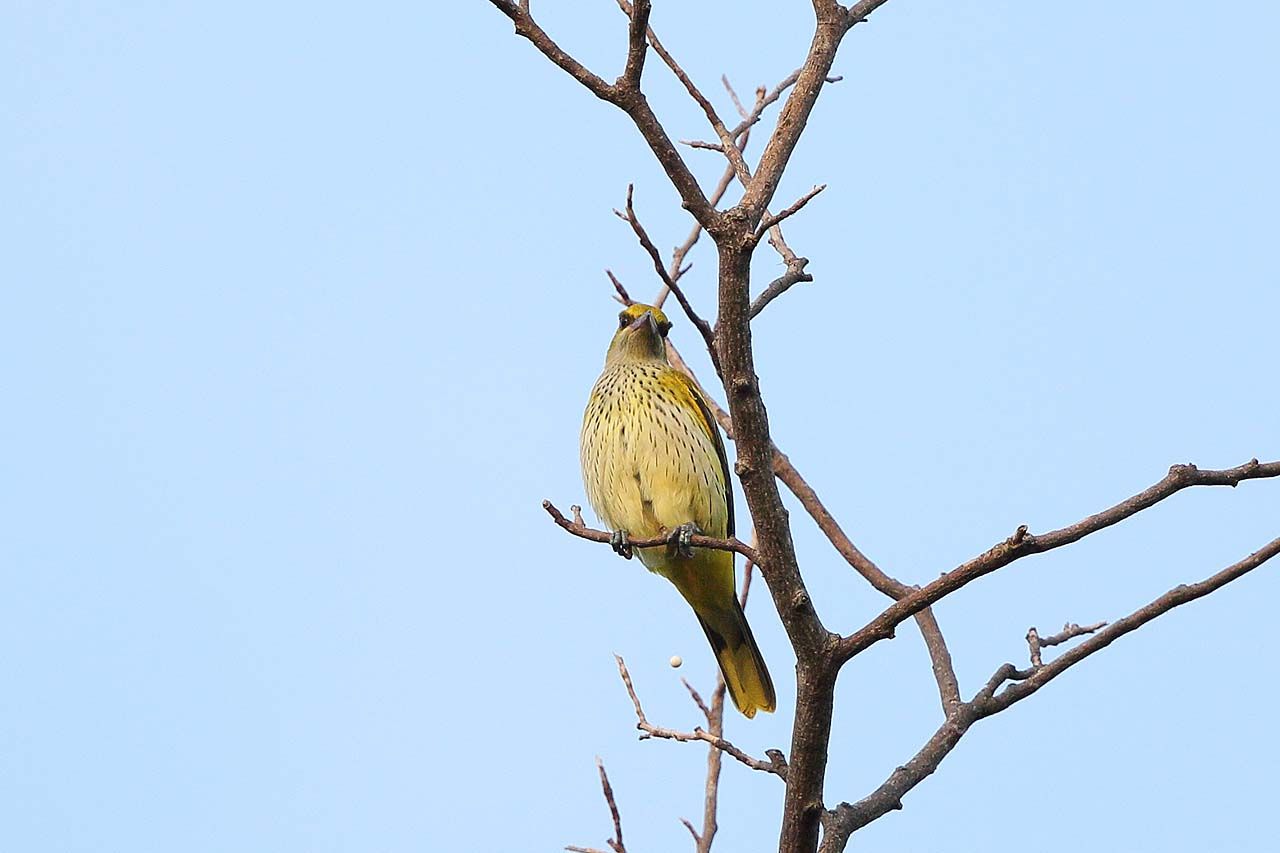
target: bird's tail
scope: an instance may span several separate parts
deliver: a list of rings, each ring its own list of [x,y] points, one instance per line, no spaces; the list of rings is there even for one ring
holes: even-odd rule
[[[731,606],[709,610],[705,608],[695,608],[698,618],[716,657],[727,686],[729,694],[737,708],[748,718],[752,718],[758,710],[773,712],[776,706],[775,692],[770,676],[743,612],[736,598],[730,596]]]

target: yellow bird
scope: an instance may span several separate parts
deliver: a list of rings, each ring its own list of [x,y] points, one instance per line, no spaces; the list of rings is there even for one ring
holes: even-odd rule
[[[711,411],[690,379],[668,362],[664,341],[671,324],[659,308],[635,303],[623,311],[606,356],[604,370],[592,389],[581,432],[581,464],[588,500],[613,535],[613,550],[630,558],[629,536],[641,540],[667,534],[669,545],[636,549],[645,567],[671,581],[693,609],[713,649],[734,704],[749,718],[759,710],[774,711],[776,702],[773,685],[736,595],[733,552],[689,548],[689,538],[695,531],[721,539],[734,534],[732,491],[725,448]]]

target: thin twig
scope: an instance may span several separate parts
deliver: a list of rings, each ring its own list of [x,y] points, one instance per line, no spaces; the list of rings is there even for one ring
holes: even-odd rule
[[[862,2],[854,3],[846,12],[846,26],[851,27],[857,24],[866,22],[869,15],[885,3],[888,0],[862,0]]]
[[[677,283],[689,268],[683,261],[702,233],[702,226],[695,221],[690,233],[683,244],[674,250],[667,274]],[[710,197],[710,204],[714,207],[718,206],[729,186],[733,183],[735,176],[735,167],[730,161]],[[750,139],[750,126],[736,128],[731,134],[739,151],[745,153]],[[670,290],[665,283],[652,304],[661,308]],[[722,76],[725,85],[737,105],[738,98],[726,78]],[[759,93],[759,98],[764,96],[763,88]]]
[[[753,302],[750,309],[750,316],[753,320],[774,299],[784,293],[794,285],[798,283],[813,282],[813,276],[805,271],[809,262],[807,258],[797,257],[791,252],[792,258],[787,263],[787,268],[783,275],[772,281]],[[785,251],[790,252],[789,246]],[[779,244],[785,246],[785,242]],[[771,244],[773,239],[771,235]]]
[[[596,762],[601,782],[602,790],[611,814],[614,830],[614,836],[606,841],[609,847],[615,853],[627,853],[623,841],[620,814],[612,787],[610,783],[602,760],[597,755]],[[604,853],[596,848],[590,848],[571,845],[566,846],[565,850],[577,853]]]
[[[678,283],[691,266],[684,264],[684,259],[697,242],[703,230],[696,220],[685,242],[674,249],[668,271],[668,276]],[[733,180],[733,166],[727,166],[710,199],[712,205],[717,205]],[[661,309],[672,289],[664,283],[652,304]],[[738,144],[745,149],[748,136],[744,136]]]
[[[758,226],[755,237],[757,241],[762,238],[764,234],[772,228],[799,211],[811,200],[827,188],[827,184],[815,185],[810,191],[804,194],[795,202],[776,215],[766,216]]]
[[[708,142],[703,140],[692,140],[680,139],[679,143],[695,149],[715,151],[722,154],[724,150],[723,144],[719,143]]]
[[[785,761],[771,756],[771,761],[762,761],[747,754],[722,737],[697,727],[691,732],[683,732],[655,725],[647,721],[629,672],[621,656],[615,655],[621,678],[632,702],[637,718],[636,728],[642,732],[641,739],[656,738],[687,742],[701,741],[712,745],[752,769],[776,775],[785,781],[787,774],[787,766]]]
[[[769,237],[769,243],[779,255],[786,267],[786,272],[768,286],[752,304],[749,316],[753,318],[761,312],[767,304],[798,282],[812,282],[813,277],[805,271],[809,259],[797,256],[786,241],[779,223],[802,207],[815,195],[825,189],[825,185],[816,188],[786,211],[774,218],[766,208],[764,212],[764,224],[758,227],[753,238],[757,243],[766,232]],[[795,83],[802,69],[798,69],[770,92],[766,92],[764,87],[757,88],[757,97],[755,105],[750,113],[745,111],[738,96],[726,77],[722,75],[722,80],[743,120],[729,135],[736,138],[738,132],[745,132],[758,120],[766,107],[778,99],[782,92]],[[749,171],[738,170],[733,166],[732,157],[730,165],[745,188],[749,188]],[[723,146],[706,143],[697,143],[694,147],[712,148],[723,152]],[[829,77],[826,82],[835,82],[843,78]]]
[[[1106,626],[1107,622],[1103,621],[1087,626],[1081,626],[1075,623],[1067,623],[1061,632],[1042,638],[1034,626],[1030,627],[1025,638],[1028,642],[1031,665],[1034,669],[1043,665],[1041,654],[1042,648],[1058,645],[1076,637],[1097,632]]]
[[[613,285],[616,292],[615,299],[625,306],[629,306],[634,303],[627,290],[617,277],[610,270],[606,268],[605,272]]]
[[[650,256],[656,272],[667,288],[675,295],[686,315],[697,329],[703,338],[714,368],[720,374],[720,364],[715,335],[709,323],[700,316],[692,306],[680,287],[664,267],[660,254],[636,215],[633,202],[634,185],[628,184],[625,213],[615,210],[615,215],[628,222],[642,246]]]
[[[580,514],[581,508],[575,504],[570,510],[576,515],[574,520],[567,519],[549,500],[543,500],[542,508],[550,515],[557,525],[574,535],[594,542],[611,543],[613,535],[609,532],[590,528],[581,521]],[[694,547],[736,552],[759,565],[757,552],[753,548],[733,537],[721,539],[693,533],[688,539],[688,543]],[[655,537],[627,540],[626,545],[633,549],[671,545],[670,536],[660,535]]]
[[[749,179],[749,169],[741,153],[734,143],[734,139],[711,103],[693,82],[689,76],[664,47],[651,27],[646,30],[650,45],[685,88],[688,93],[703,111],[708,121],[720,139],[721,151],[730,159],[739,175]],[[631,17],[631,3],[627,0],[616,0],[620,8]]]

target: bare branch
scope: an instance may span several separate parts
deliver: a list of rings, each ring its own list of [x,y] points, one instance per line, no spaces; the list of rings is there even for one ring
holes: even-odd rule
[[[779,217],[772,217],[766,209],[765,217],[774,221],[769,225],[761,227],[755,235],[756,243],[767,231],[770,245],[776,250],[786,266],[786,272],[767,287],[751,306],[750,317],[754,318],[771,301],[796,283],[813,281],[813,277],[805,271],[809,259],[797,256],[788,245],[778,224],[784,218],[791,215],[822,188],[818,188]],[[777,100],[781,94],[795,82],[801,71],[797,69],[770,92],[763,87],[757,89],[755,105],[750,113],[746,111],[727,77],[722,74],[722,81],[743,120],[730,133],[731,138],[737,139],[742,134],[742,141],[738,145],[739,151],[745,148],[745,135],[760,118],[765,108]],[[712,201],[716,205],[732,177],[737,173],[744,187],[748,186],[749,170],[739,170],[735,164],[735,158],[729,157],[729,165]],[[683,144],[698,148],[724,152],[723,144],[682,140]],[[829,77],[826,82],[836,82],[843,78]]]
[[[841,40],[851,24],[847,22],[845,9],[835,4],[815,3],[817,24],[807,58],[798,75],[758,164],[755,177],[738,206],[748,224],[754,227],[772,200],[787,164],[805,127],[822,88],[825,84]]]
[[[1107,625],[1105,621],[1086,626],[1081,626],[1074,623],[1067,623],[1061,632],[1042,638],[1034,626],[1030,627],[1025,638],[1028,643],[1031,664],[1033,668],[1038,668],[1043,665],[1041,654],[1042,648],[1061,644],[1073,638],[1088,634],[1094,633]]]
[[[890,811],[902,808],[902,797],[931,774],[975,722],[999,712],[1029,696],[1072,666],[1130,632],[1177,607],[1205,596],[1257,568],[1280,553],[1280,537],[1243,559],[1200,582],[1176,587],[1138,610],[1112,623],[1050,663],[1027,671],[1019,670],[1011,664],[1001,666],[974,699],[961,705],[912,759],[897,769],[876,791],[854,804],[842,803],[823,817],[825,832],[821,850],[825,853],[841,853],[853,832]],[[997,695],[996,689],[1009,678],[1016,680]],[[1219,476],[1225,472],[1203,472]]]
[[[798,500],[841,556],[876,589],[887,596],[898,601],[915,590],[886,574],[852,542],[809,483],[802,477],[789,458],[774,444],[773,449],[773,471]],[[950,715],[960,703],[959,686],[946,642],[931,609],[927,608],[914,615],[929,654],[944,714]]]
[[[678,282],[689,267],[683,264],[688,253],[697,242],[702,231],[701,224],[695,223],[684,243],[673,251],[672,259],[668,269],[669,277]],[[718,205],[735,177],[735,167],[729,162],[710,198],[710,204],[714,207]],[[733,133],[739,151],[744,152],[750,140],[750,127],[745,127],[740,130],[735,129]],[[664,285],[652,304],[661,308],[671,290]]]
[[[898,600],[914,592],[918,588],[908,586],[886,574],[852,542],[814,490],[793,465],[789,457],[776,446],[772,444],[772,469],[775,475],[794,495],[841,556],[875,588],[887,596]],[[960,704],[960,691],[950,654],[940,628],[930,608],[925,608],[915,615],[929,654],[944,713],[948,715]],[[678,350],[668,340],[667,354],[674,367],[685,373],[699,390],[727,437],[734,441],[735,434],[731,417],[702,386],[696,375],[683,359]]]
[[[602,760],[597,756],[596,762],[600,777],[603,793],[610,811],[614,828],[614,837],[607,840],[608,847],[615,853],[627,853],[623,841],[619,809]],[[570,845],[564,849],[578,853],[604,853],[596,848],[589,848]]]
[[[682,139],[678,141],[682,144],[695,149],[716,151],[714,152],[724,153],[724,146],[720,143],[714,143],[701,140],[688,140]]]
[[[682,198],[683,205],[703,227],[714,233],[720,232],[721,216],[707,200],[695,178],[638,87],[639,60],[636,64],[637,87],[612,85],[593,73],[561,48],[535,21],[526,4],[517,5],[507,0],[489,0],[495,7],[514,22],[516,34],[530,41],[541,53],[598,97],[622,109],[632,120]]]
[[[544,500],[542,506],[558,525],[575,536],[595,542],[609,543],[613,540],[610,532],[590,528],[583,523],[580,516],[580,507],[575,505],[570,509],[576,515],[574,520],[567,519],[549,500]],[[719,539],[698,534],[688,537],[689,544],[695,547],[736,552],[758,564],[758,555],[754,549],[735,538]],[[671,545],[670,537],[662,535],[644,539],[627,540],[626,544],[630,549]]]
[[[609,269],[605,269],[606,274],[612,283],[616,292],[615,299],[625,306],[629,306],[635,302],[630,296],[625,287]]]
[[[721,79],[722,84],[729,95],[740,117],[744,119],[750,115],[744,107],[735,90],[728,79],[726,75],[722,74]],[[731,134],[736,137],[737,133],[736,130]],[[764,93],[761,91],[759,96],[762,98]]]
[[[926,608],[915,615],[915,619],[930,657],[931,669],[935,679],[944,716],[952,715],[961,702],[960,689],[951,656],[941,629],[931,608]]]
[[[741,104],[732,88],[726,84],[742,118],[742,122],[731,130],[731,135],[736,137],[742,132],[759,122],[765,109],[777,101],[799,78],[802,68],[798,68],[771,90],[766,91],[763,86],[757,90],[757,102],[750,113],[744,113]],[[833,77],[829,76],[825,82],[832,83],[838,82],[844,78],[837,76]]]
[[[708,322],[699,316],[675,280],[665,269],[658,250],[639,221],[634,209],[633,200],[634,185],[629,184],[626,197],[625,214],[616,210],[615,214],[629,223],[642,246],[651,257],[655,270],[667,289],[675,295],[686,315],[702,336],[714,367],[719,375],[720,369],[719,356],[714,332]]]
[[[753,320],[772,300],[781,295],[797,283],[813,282],[813,276],[805,271],[809,262],[807,258],[797,257],[792,253],[792,260],[787,263],[787,269],[785,273],[770,283],[752,303],[750,310],[750,316]],[[772,230],[778,231],[776,227]]]
[[[1250,572],[1280,553],[1280,537],[1268,543],[1247,557],[1200,582],[1177,586],[1142,608],[1108,625],[1080,644],[1065,652],[1056,659],[1035,670],[1026,679],[1010,685],[992,698],[984,709],[987,715],[998,712],[1027,697],[1072,666],[1109,645],[1117,639],[1177,607],[1203,597]]]
[[[797,256],[787,243],[779,226],[781,220],[791,215],[826,186],[814,190],[778,217],[773,217],[766,208],[764,214],[769,224],[760,226],[753,237],[756,244],[767,231],[770,245],[778,252],[786,267],[786,273],[771,284],[751,306],[750,318],[754,318],[768,303],[796,283],[812,281],[812,276],[804,272],[809,260]],[[757,100],[752,112],[746,112],[727,78],[721,77],[739,111],[743,116],[743,122],[730,133],[735,138],[739,132],[746,132],[759,117],[766,105],[776,99],[798,76],[798,70],[769,94],[762,87],[757,90]],[[700,148],[711,148],[722,152],[723,146],[706,143],[688,143]],[[743,187],[749,187],[748,174],[739,174]],[[734,170],[732,160],[727,174],[732,174]]]
[[[608,840],[609,847],[616,853],[625,853],[625,847],[623,842],[620,815],[616,802],[615,797],[602,761],[597,756],[597,764],[601,780],[602,789],[610,810],[615,832],[614,838]]]
[[[734,139],[711,103],[661,43],[651,27],[647,31],[649,43],[699,106],[719,138],[722,152],[732,161],[737,172],[749,178],[749,169],[741,153],[734,143]],[[631,3],[627,0],[617,0],[619,7],[630,16]]]
[[[688,253],[697,242],[702,232],[701,224],[695,223],[684,243],[674,249],[668,272],[669,277],[674,281],[678,282],[689,269],[689,265],[684,265],[684,260]],[[713,206],[718,204],[734,177],[733,168],[730,164],[726,169],[712,195],[710,201]],[[665,283],[653,303],[657,307],[662,307],[671,290]],[[744,135],[739,143],[740,147],[745,147],[748,137]]]
[[[632,702],[637,718],[636,728],[642,732],[641,739],[656,738],[687,742],[701,741],[709,744],[731,756],[752,769],[776,775],[785,781],[787,777],[787,766],[785,761],[771,754],[771,761],[762,761],[747,754],[722,737],[697,727],[691,732],[683,732],[654,725],[648,721],[644,714],[641,704],[624,661],[620,656],[615,655],[621,678]]]
[[[818,21],[807,59],[792,81],[794,88],[785,105],[770,139],[766,145],[756,172],[756,177],[740,205],[750,223],[762,215],[770,202],[824,84],[841,79],[828,75],[841,40],[848,29],[864,20],[888,0],[863,0],[847,10],[837,4],[815,0],[815,10]]]
[[[796,213],[817,195],[827,188],[827,184],[815,185],[810,191],[803,195],[794,203],[783,210],[779,214],[766,216],[757,229],[755,236],[756,241],[762,238],[766,232],[783,221]]]
[[[638,93],[647,50],[646,37],[651,10],[651,0],[636,0],[629,10],[629,43],[626,63],[623,75],[619,79],[616,85]]]
[[[528,40],[553,63],[570,75],[600,99],[608,101],[613,100],[613,87],[603,79],[593,73],[561,48],[534,20],[526,2],[519,5],[503,0],[489,0],[493,5],[513,21],[516,33]]]
[[[1066,527],[1042,535],[1030,534],[1024,524],[1009,538],[900,600],[852,635],[842,638],[839,644],[839,658],[846,660],[881,640],[892,637],[896,626],[919,611],[975,580],[1026,556],[1062,547],[1120,522],[1186,488],[1194,486],[1234,486],[1245,480],[1280,476],[1280,461],[1261,463],[1256,458],[1235,468],[1219,470],[1201,470],[1190,464],[1172,466],[1167,476],[1149,488],[1110,508]]]
[[[884,4],[888,0],[862,0],[862,2],[855,3],[846,12],[846,24],[849,28],[857,24],[865,22],[870,14]]]

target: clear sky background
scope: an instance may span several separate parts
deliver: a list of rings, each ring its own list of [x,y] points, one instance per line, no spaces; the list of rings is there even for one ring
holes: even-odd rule
[[[603,842],[610,829],[592,758],[608,762],[633,853],[688,849],[678,817],[701,813],[702,748],[638,740],[611,653],[625,654],[653,721],[682,728],[699,722],[677,676],[709,689],[714,665],[693,619],[665,582],[553,527],[538,502],[583,503],[576,452],[581,411],[615,321],[606,266],[640,295],[656,290],[649,262],[611,211],[635,181],[638,211],[663,251],[683,240],[691,222],[628,121],[544,61],[488,3],[86,4],[8,0],[0,5],[0,533],[0,847],[13,851],[532,851]],[[1275,5],[958,3],[894,0],[849,36],[779,195],[780,206],[820,181],[831,186],[787,227],[818,281],[795,289],[756,322],[757,360],[776,438],[869,555],[907,582],[925,582],[1013,532],[1060,527],[1153,483],[1176,461],[1218,467],[1280,456],[1277,70]],[[978,724],[932,778],[855,841],[860,851],[1265,850],[1274,842],[1276,666],[1272,655],[1280,566],[1272,565],[1131,635],[1007,713]],[[1184,493],[1115,529],[977,582],[938,607],[967,697],[1005,660],[1025,660],[1025,629],[1113,618],[1242,557],[1280,533],[1280,482]],[[848,666],[840,684],[827,799],[858,799],[915,752],[941,720],[923,646],[910,627]],[[726,114],[721,72],[746,96],[800,64],[811,29],[808,3],[658,1],[652,24]],[[791,507],[804,573],[827,625],[851,631],[884,605]],[[757,851],[774,846],[781,791],[778,780],[726,763],[718,850]],[[603,76],[620,72],[626,28],[612,1],[533,3],[546,27]],[[729,737],[753,753],[788,745],[793,685],[791,651],[763,593],[748,610],[780,691],[779,714],[729,723]],[[673,137],[709,137],[698,112],[654,61],[645,78]],[[700,246],[686,286],[706,312],[713,306],[713,256]],[[714,152],[686,153],[708,185],[722,171]],[[692,356],[698,340],[678,317],[673,337]],[[755,269],[762,283],[781,267],[766,248]]]

